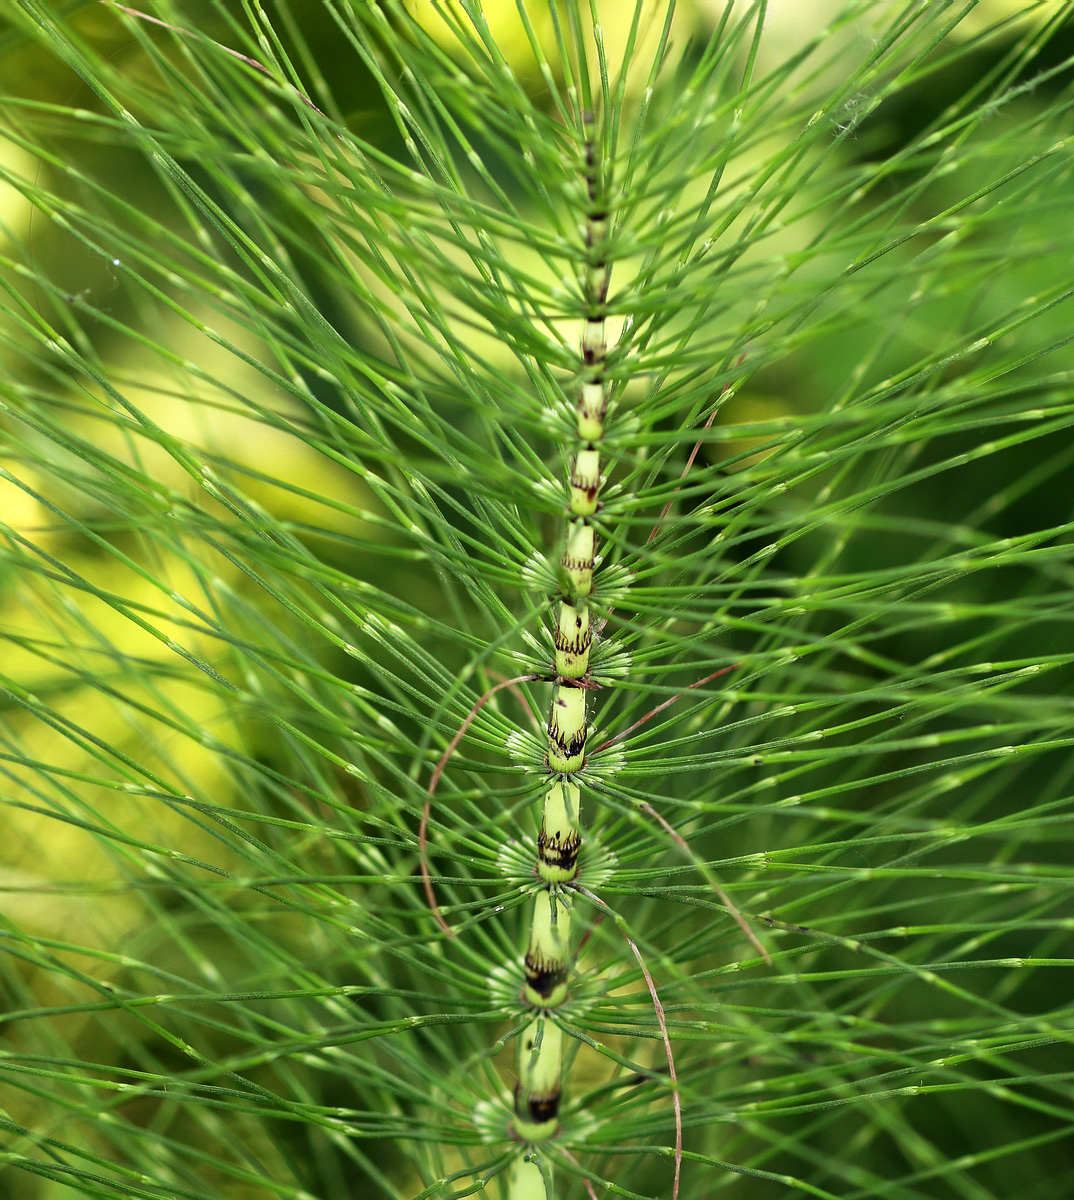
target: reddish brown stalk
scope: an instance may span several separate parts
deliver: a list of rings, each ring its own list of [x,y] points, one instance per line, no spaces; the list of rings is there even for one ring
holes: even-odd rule
[[[592,936],[595,930],[603,920],[603,914],[601,913],[592,921],[579,942],[575,954],[575,958],[578,958]]]
[[[735,663],[711,674],[685,687],[683,691],[661,703],[625,730],[604,742],[591,753],[597,754],[615,744],[632,733],[681,698],[687,692],[700,687],[707,683],[740,667],[741,663]]]
[[[662,512],[646,541],[646,546],[655,538],[663,521],[669,512],[682,481],[690,471],[705,439],[701,438],[695,444],[680,475],[680,484],[674,488],[672,495],[666,503]],[[718,405],[712,412],[702,428],[702,433],[709,431],[719,411]],[[731,386],[730,381],[721,388],[720,399],[721,404]],[[741,355],[735,363],[735,367],[741,366],[745,359],[745,355]]]
[[[591,1182],[588,1178],[583,1177],[583,1182],[590,1200],[598,1200],[596,1192]],[[581,1168],[577,1158],[573,1155],[565,1148],[561,1148],[561,1152],[566,1159],[573,1164],[576,1168]]]
[[[419,828],[419,848],[421,871],[424,891],[431,911],[440,926],[448,936],[455,937],[454,932],[443,917],[436,900],[428,863],[428,826],[431,814],[431,803],[447,763],[479,712],[496,693],[508,687],[540,679],[540,675],[530,674],[500,681],[478,699],[440,758],[430,778]]]
[[[670,698],[649,712],[626,730],[601,744],[593,753],[599,753],[628,735],[679,699],[687,691],[695,689],[742,665],[736,663],[711,674],[685,688],[684,692]],[[772,966],[772,960],[768,952],[724,890],[713,880],[709,881],[720,901],[728,910],[747,938],[768,965]],[[686,842],[658,812],[645,802],[638,806],[658,822],[693,861],[694,857]]]
[[[265,65],[254,59],[194,31],[185,29],[146,13],[119,3],[115,0],[100,0],[101,3],[119,10],[131,16],[159,26],[179,35],[196,40],[203,41],[259,71],[275,81],[279,82],[276,77]],[[327,116],[309,97],[298,88],[293,88],[295,92],[304,103],[322,116]]]
[[[703,443],[703,439],[699,439],[695,444],[680,475],[680,484],[677,484],[646,541],[647,546],[657,535],[662,523],[667,516],[674,501],[674,496],[678,493],[681,483],[690,470]],[[711,427],[719,409],[714,409],[703,427],[702,432],[706,431]],[[723,390],[727,391],[727,384]]]
[[[746,937],[768,965],[772,966],[772,959],[764,946],[750,927],[742,914],[719,884],[714,880],[709,880],[710,884],[720,901],[727,909]],[[658,822],[692,862],[697,862],[696,857],[690,849],[685,839],[647,802],[640,802],[639,808]]]
[[[675,1167],[672,1200],[678,1200],[683,1152],[682,1135],[682,1111],[673,1052],[667,1028],[665,1014],[654,981],[645,964],[639,948],[626,932],[621,919],[597,896],[583,886],[574,883],[574,888],[614,919],[637,962],[648,989],[661,1032],[671,1083],[676,1128]]]
[[[530,719],[535,728],[541,730],[541,721],[529,703],[525,695],[512,680],[508,680],[498,673],[488,671],[490,677],[510,687],[513,694]],[[527,677],[533,679],[542,678],[539,676]]]

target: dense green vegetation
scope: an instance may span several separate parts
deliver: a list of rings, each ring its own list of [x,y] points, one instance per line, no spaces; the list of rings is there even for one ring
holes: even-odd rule
[[[1052,1200],[1071,1191],[1072,672],[1074,400],[1070,297],[1074,26],[1067,4],[514,0],[152,0],[131,4],[16,0],[0,25],[4,126],[0,165],[0,787],[4,808],[0,1191],[16,1200],[86,1196],[205,1200],[630,1196],[772,1200],[794,1194],[849,1200]],[[557,793],[581,839],[577,876],[533,867],[571,856],[537,847],[542,801]],[[546,732],[554,696],[583,695],[585,750],[571,749]],[[553,634],[566,607],[590,623],[588,659],[557,660]],[[563,551],[583,525],[596,539],[592,591]],[[563,1096],[528,1123],[518,1105],[559,1078]],[[551,896],[571,933],[531,930]],[[522,963],[538,940],[549,977]]]

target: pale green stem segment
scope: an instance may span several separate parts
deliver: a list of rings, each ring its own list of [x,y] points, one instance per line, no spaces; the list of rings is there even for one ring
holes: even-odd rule
[[[512,1200],[551,1200],[546,1191],[545,1180],[540,1168],[535,1162],[520,1156],[512,1166],[509,1178],[509,1194]]]
[[[551,1009],[559,1006],[566,998],[569,954],[569,941],[571,908],[567,894],[559,890],[540,891],[535,900],[529,948],[525,960],[526,983],[524,993],[525,999],[536,1009]]]
[[[561,595],[555,617],[555,688],[547,730],[547,764],[552,775],[544,799],[536,873],[545,886],[536,896],[528,951],[526,955],[523,998],[536,1012],[520,1039],[513,1130],[516,1137],[531,1144],[549,1140],[557,1131],[563,1069],[563,1033],[550,1014],[568,999],[572,892],[564,887],[577,877],[580,844],[580,789],[572,777],[583,768],[588,730],[587,687],[593,636],[589,600],[592,590],[598,536],[592,521],[600,507],[602,441],[607,403],[605,320],[609,273],[605,256],[608,215],[601,193],[593,141],[586,141],[587,214],[583,230],[587,249],[584,326],[581,341],[582,372],[576,411],[576,440],[569,479],[567,528],[561,562]],[[518,1157],[509,1176],[509,1200],[546,1200],[546,1181],[537,1165]]]
[[[563,1032],[550,1017],[538,1016],[528,1026],[522,1036],[519,1054],[519,1080],[516,1086],[514,1128],[516,1135],[524,1141],[539,1142],[551,1137],[557,1130],[563,1055]]]
[[[582,679],[588,671],[592,635],[588,605],[582,604],[577,606],[562,602],[555,636],[556,658],[556,672],[558,677],[568,679]]]
[[[577,857],[581,839],[578,825],[580,792],[577,786],[568,780],[553,782],[546,793],[542,818],[542,825],[538,840],[538,853],[537,872],[540,878],[550,884],[570,882],[577,873]]]
[[[579,770],[583,764],[587,729],[586,691],[574,685],[559,683],[556,690],[548,725],[548,765],[551,770],[560,774],[571,774]]]

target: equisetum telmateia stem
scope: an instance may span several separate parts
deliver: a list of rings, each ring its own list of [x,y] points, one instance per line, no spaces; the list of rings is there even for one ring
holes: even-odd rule
[[[580,844],[580,791],[576,778],[584,765],[586,750],[590,659],[593,631],[590,608],[597,534],[592,520],[598,509],[601,484],[601,444],[608,400],[605,321],[610,269],[606,257],[608,214],[603,183],[598,169],[591,114],[584,117],[586,204],[584,231],[586,269],[583,278],[583,330],[566,533],[560,571],[561,594],[554,608],[555,679],[547,732],[547,761],[550,777],[545,791],[535,872],[545,886],[536,894],[526,960],[523,998],[534,1014],[521,1035],[512,1132],[523,1142],[537,1145],[556,1134],[563,1082],[563,1033],[552,1014],[567,998],[571,957],[570,926],[573,891],[569,886],[577,875]],[[544,1178],[535,1163],[520,1157],[512,1173],[510,1200],[545,1197]]]

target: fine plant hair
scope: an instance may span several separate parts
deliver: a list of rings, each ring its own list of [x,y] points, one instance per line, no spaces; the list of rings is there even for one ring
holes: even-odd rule
[[[0,796],[4,800],[0,1193],[15,1200],[85,1196],[165,1200],[580,1200],[598,1197],[867,1200],[1050,1200],[1074,1192],[1071,955],[1074,531],[1072,23],[1066,3],[669,0],[12,0],[0,29],[4,123],[0,171]]]

